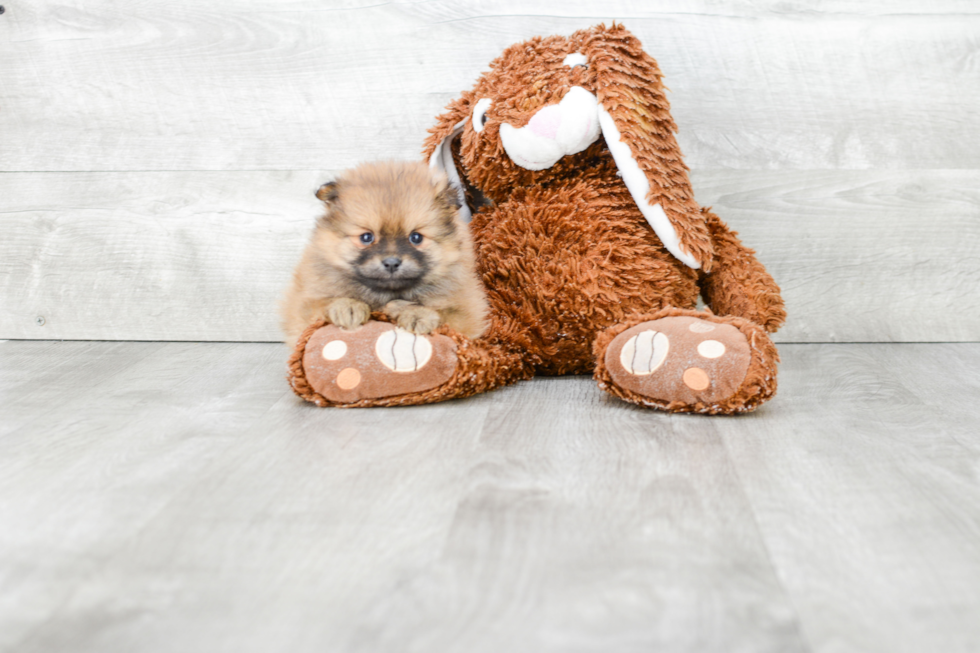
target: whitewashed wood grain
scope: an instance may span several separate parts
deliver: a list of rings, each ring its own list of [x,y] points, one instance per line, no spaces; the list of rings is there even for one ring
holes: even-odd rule
[[[980,649],[980,496],[980,427],[974,397],[980,396],[980,349],[977,345],[937,346],[913,345],[815,346],[789,348],[780,383],[781,395],[767,412],[743,421],[719,420],[712,423],[725,439],[782,582],[790,589],[807,640],[815,650],[916,652],[924,650],[970,652]],[[793,429],[777,415],[791,413]]]
[[[604,394],[587,377],[539,379],[467,400],[407,409],[322,410],[300,402],[284,385],[282,345],[211,343],[59,343],[13,341],[0,343],[0,403],[18,422],[0,436],[0,652],[121,651],[556,651],[973,651],[980,640],[980,465],[980,441],[972,401],[980,390],[980,344],[784,345],[779,395],[754,414],[735,418],[670,416],[632,407]],[[61,360],[78,373],[44,375]]]
[[[0,248],[0,338],[270,341],[279,338],[276,305],[320,208],[312,190],[331,176],[331,171],[290,172],[188,172],[0,174],[0,221],[5,235]],[[695,172],[692,177],[699,202],[712,206],[758,253],[782,287],[791,318],[776,338],[782,342],[859,341],[980,341],[980,172],[949,171]]]
[[[692,174],[696,197],[702,205],[713,207],[757,254],[780,284],[790,318],[775,338],[780,342],[980,341],[980,177],[974,170],[880,171],[799,171],[761,172],[703,171]]]
[[[606,398],[592,383],[572,378],[543,380],[496,393],[467,472],[451,527],[436,559],[380,596],[360,620],[352,634],[350,650],[459,651],[760,651],[805,650],[792,608],[776,582],[722,445],[706,432],[679,437],[673,419],[633,409]]]
[[[64,404],[76,402],[77,398],[73,392],[61,398],[52,395],[52,386],[69,389],[99,386],[107,380],[145,358],[153,356],[167,345],[163,343],[148,343],[136,350],[126,344],[89,343],[68,349],[56,342],[40,341],[37,347],[25,348],[12,347],[5,350],[0,365],[0,395],[3,415],[0,421],[0,438],[9,433],[26,427]],[[92,364],[97,357],[98,364]]]
[[[288,391],[281,383],[270,383],[269,371],[282,369],[279,347],[219,344],[201,345],[148,343],[31,343],[26,349],[8,341],[0,355],[0,396],[4,425],[0,443],[0,588],[0,651],[83,649],[84,642],[62,639],[65,629],[48,629],[45,622],[67,603],[84,606],[91,592],[129,541],[136,539],[211,458],[235,443],[238,432]],[[138,604],[127,600],[80,609],[94,619],[88,622],[90,630],[111,629]],[[166,579],[145,589],[158,598],[164,598]],[[181,524],[174,524],[173,537],[181,533]]]
[[[638,651],[664,647],[682,651],[806,651],[790,601],[776,580],[721,440],[713,433],[676,437],[673,420],[613,402],[581,379],[548,380],[465,401],[411,409],[344,411],[314,409],[290,395],[282,376],[282,345],[115,343],[13,343],[7,348],[43,367],[60,352],[100,368],[99,348],[132,351],[134,365],[88,385],[55,381],[43,387],[52,406],[0,441],[0,577],[15,576],[17,583],[0,583],[1,650],[40,651],[266,650],[543,651]],[[36,388],[20,375],[21,382],[3,384],[11,398]],[[53,400],[71,392],[65,405]]]
[[[688,163],[694,168],[785,169],[856,168],[860,169],[975,168],[980,164],[980,132],[974,107],[980,104],[974,53],[980,22],[975,3],[962,2],[918,3],[801,2],[554,2],[515,0],[499,2],[243,2],[224,0],[207,3],[155,0],[133,4],[18,0],[0,18],[0,58],[3,62],[0,171],[320,169],[347,167],[362,160],[389,156],[414,157],[432,119],[507,45],[537,34],[567,33],[604,20],[620,19],[641,38],[664,70]]]
[[[6,238],[0,240],[1,319],[12,326],[9,337],[46,338],[167,340],[277,340],[279,336],[276,304],[322,207],[312,193],[330,176],[327,172],[240,173],[0,174],[0,214]]]

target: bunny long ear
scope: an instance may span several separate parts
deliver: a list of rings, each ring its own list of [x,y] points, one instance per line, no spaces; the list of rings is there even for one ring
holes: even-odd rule
[[[674,135],[676,130],[661,81],[661,73],[654,59],[644,52],[639,41],[623,27],[614,23],[609,29],[602,25],[588,30],[583,49],[589,64],[595,68],[600,126],[607,144],[625,183],[638,207],[667,249],[677,258],[691,268],[710,271],[713,253],[710,235],[694,197],[680,150]]]
[[[449,105],[449,111],[438,118],[438,124],[430,130],[430,135],[426,140],[423,153],[428,159],[430,167],[445,173],[450,183],[456,190],[460,204],[459,215],[464,222],[470,222],[472,213],[466,201],[465,184],[455,165],[452,149],[453,140],[461,133],[469,116],[463,112],[461,100],[457,100]]]

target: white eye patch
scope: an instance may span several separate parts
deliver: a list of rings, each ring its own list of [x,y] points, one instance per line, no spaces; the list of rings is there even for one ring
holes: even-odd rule
[[[474,109],[472,123],[474,130],[478,133],[483,131],[487,118],[486,113],[491,105],[491,99],[487,98],[483,98],[478,101]]]
[[[578,53],[571,53],[564,58],[563,65],[574,68],[576,66],[581,66],[588,67],[588,61],[584,54]]]

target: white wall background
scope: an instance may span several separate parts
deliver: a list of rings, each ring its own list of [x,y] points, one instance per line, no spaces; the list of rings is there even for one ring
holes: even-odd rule
[[[492,2],[338,0],[78,1],[0,0],[7,10],[0,17],[0,338],[183,340],[277,340],[276,302],[319,208],[312,191],[333,173],[367,159],[416,157],[432,119],[507,45],[538,34],[565,33],[614,18],[636,34],[662,66],[698,200],[714,208],[752,246],[783,288],[791,318],[776,340],[784,342],[980,340],[980,4],[971,0],[819,1],[788,0],[592,1],[496,0]]]

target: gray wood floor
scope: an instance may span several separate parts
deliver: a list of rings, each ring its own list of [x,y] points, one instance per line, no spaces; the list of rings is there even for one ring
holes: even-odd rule
[[[540,379],[464,401],[408,409],[322,410],[301,403],[284,384],[284,347],[267,344],[6,341],[0,352],[0,651],[208,651],[486,651],[975,651],[980,649],[980,434],[975,403],[980,393],[980,344],[783,345],[780,394],[755,414],[736,418],[674,417],[630,407],[602,394],[587,378]]]

